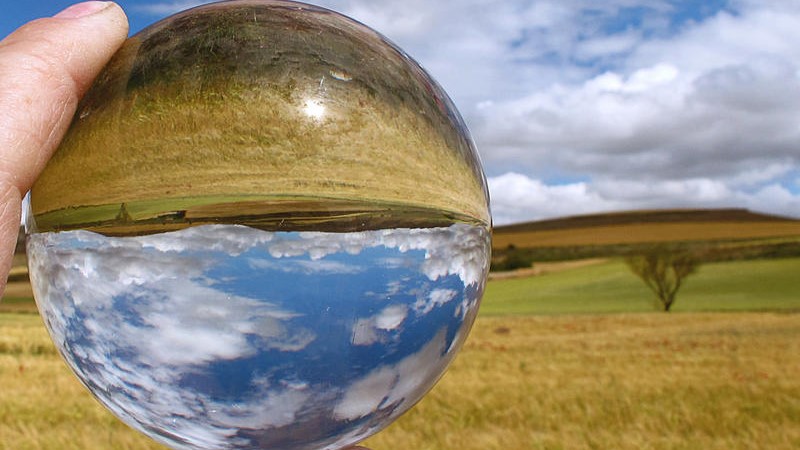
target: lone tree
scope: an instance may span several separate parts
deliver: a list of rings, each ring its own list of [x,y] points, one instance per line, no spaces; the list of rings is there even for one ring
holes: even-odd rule
[[[699,260],[688,251],[671,249],[661,246],[652,248],[641,254],[626,257],[627,264],[633,273],[643,280],[648,287],[655,293],[664,311],[669,312],[675,300],[676,295],[686,277],[696,272],[700,264]]]

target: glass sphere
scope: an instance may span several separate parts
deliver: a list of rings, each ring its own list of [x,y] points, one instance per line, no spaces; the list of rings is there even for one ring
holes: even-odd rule
[[[80,105],[67,136],[26,199],[29,265],[36,301],[52,338],[71,368],[97,399],[129,425],[174,448],[259,449],[341,448],[379,431],[418,401],[436,382],[463,343],[477,313],[488,269],[491,224],[486,185],[477,154],[458,112],[441,88],[405,53],[364,25],[325,9],[286,1],[234,1],[203,6],[172,16],[129,39],[98,78]]]

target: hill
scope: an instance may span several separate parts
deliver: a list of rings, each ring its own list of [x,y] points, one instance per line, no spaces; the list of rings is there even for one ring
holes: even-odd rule
[[[800,222],[790,218],[754,212],[745,209],[735,208],[725,209],[680,209],[627,211],[574,216],[500,226],[494,227],[494,233],[498,234],[553,230],[599,226],[657,223],[716,222]]]
[[[719,209],[697,210],[671,210],[633,211],[577,216],[494,227],[494,247],[501,250],[510,246],[520,248],[633,244],[690,241],[710,241],[777,238],[791,236],[800,236],[800,220],[753,212],[743,209]]]
[[[623,256],[653,245],[665,245],[681,247],[702,255],[704,261],[782,257],[800,255],[800,220],[754,212],[743,209],[675,209],[671,210],[631,211],[569,217],[495,227],[493,235],[493,269],[500,270],[529,266],[531,262],[560,261],[588,258]]]

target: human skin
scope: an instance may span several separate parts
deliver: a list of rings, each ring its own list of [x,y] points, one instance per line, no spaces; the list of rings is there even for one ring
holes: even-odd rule
[[[128,31],[127,17],[121,8],[113,2],[98,2],[92,1],[73,5],[55,16],[36,20],[24,25],[0,42],[0,281],[0,293],[4,290],[13,255],[20,223],[21,201],[60,142],[72,119],[79,100],[102,68],[126,39]]]

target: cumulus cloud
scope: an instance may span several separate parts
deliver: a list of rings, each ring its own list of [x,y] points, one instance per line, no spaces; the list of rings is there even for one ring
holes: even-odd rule
[[[353,326],[352,344],[361,346],[366,345],[372,345],[388,335],[382,331],[397,330],[406,319],[408,314],[408,308],[404,305],[393,305],[385,308],[379,313],[374,316],[367,318],[358,319]]]
[[[134,426],[145,423],[176,431],[192,446],[211,448],[236,437],[237,430],[226,417],[235,412],[199,391],[178,388],[181,379],[206,364],[248,357],[264,349],[298,352],[316,339],[315,333],[301,327],[287,327],[284,323],[299,314],[278,307],[266,300],[237,295],[218,289],[204,274],[219,262],[219,254],[238,255],[248,246],[257,246],[270,239],[257,236],[266,233],[237,226],[196,227],[172,233],[128,238],[110,238],[84,231],[31,235],[29,254],[36,296],[43,304],[43,314],[56,342],[70,341],[71,353],[64,355],[97,392],[123,392],[125,400],[118,402],[104,400],[107,407]],[[291,420],[309,395],[290,388],[271,387],[244,412],[237,410],[238,417],[258,410],[260,426],[277,426]],[[197,418],[206,416],[213,409],[215,417],[203,426],[196,425]],[[117,304],[120,298],[127,299],[124,306]]]
[[[315,261],[301,260],[279,261],[260,258],[250,258],[248,262],[250,266],[255,269],[278,271],[288,273],[319,274],[354,274],[363,272],[366,268],[353,264],[348,264],[335,261]]]
[[[237,256],[254,247],[259,246],[272,240],[274,235],[257,229],[239,225],[227,225],[215,227],[193,227],[187,228],[178,233],[168,233],[139,237],[126,241],[112,241],[107,244],[113,247],[124,245],[128,245],[132,242],[139,242],[143,248],[151,248],[159,252],[171,252],[180,253],[191,250],[222,252],[231,256]],[[93,239],[105,239],[99,236],[94,236]],[[213,229],[214,233],[209,233],[208,229]],[[88,240],[88,236],[83,238]]]
[[[588,0],[495,1],[491,0],[397,2],[389,0],[321,0],[318,4],[342,12],[379,30],[417,59],[451,94],[471,129],[492,184],[492,203],[496,224],[536,218],[665,205],[685,207],[700,205],[755,207],[760,211],[799,215],[793,210],[781,209],[793,204],[800,189],[793,180],[800,178],[797,144],[800,139],[800,7],[795,2],[742,0],[719,2],[676,2],[668,0],[611,0],[600,3]],[[178,6],[175,2],[152,3],[152,12]]]
[[[419,4],[402,12],[381,14],[385,2],[350,1],[329,3],[385,31],[427,67],[456,100],[471,127],[492,183],[492,205],[496,223],[592,212],[650,207],[734,206],[794,215],[798,187],[789,180],[798,179],[800,95],[800,8],[791,2],[731,1],[713,6],[663,1],[621,0],[602,3],[575,0],[564,2],[483,2]],[[393,25],[391,19],[401,14],[404,19]]]
[[[460,347],[460,340],[457,345],[446,346],[446,332],[442,328],[435,337],[416,353],[405,358],[396,364],[378,367],[360,379],[354,381],[348,388],[334,409],[333,414],[339,420],[357,420],[377,410],[386,410],[394,417],[418,401],[431,386],[426,380],[436,379],[431,374],[441,373],[455,355],[454,349]]]
[[[668,32],[642,37],[626,45],[604,42],[602,37],[589,41],[623,51],[624,57],[599,56],[601,62],[592,66],[596,72],[574,80],[567,77],[514,99],[494,100],[477,109],[471,119],[488,171],[496,223],[601,211],[658,207],[744,207],[772,213],[796,215],[798,189],[789,180],[797,178],[799,157],[795,147],[800,137],[800,53],[794,43],[800,41],[800,14],[796,7],[747,3],[736,4],[736,13],[717,11],[707,17]]]
[[[785,174],[785,170],[778,166],[767,167],[762,171],[748,171],[731,178],[696,178],[653,180],[602,178],[592,183],[580,182],[561,185],[549,185],[540,180],[516,173],[510,173],[488,179],[490,188],[495,199],[493,212],[495,223],[500,225],[517,222],[630,209],[711,208],[727,208],[738,207],[780,215],[796,215],[800,208],[800,193],[780,183],[770,182],[772,174]]]
[[[495,222],[500,225],[522,220],[534,220],[562,216],[596,212],[620,208],[623,203],[605,197],[588,183],[584,182],[579,182],[556,185],[548,185],[537,179],[533,179],[518,173],[510,172],[503,175],[489,178],[488,181],[491,195],[493,199],[493,215]]]
[[[300,239],[287,239],[271,241],[267,246],[271,255],[276,258],[307,255],[313,260],[319,260],[333,253],[345,252],[351,254],[359,254],[364,248],[379,247],[398,248],[402,253],[411,250],[422,250],[426,252],[422,270],[432,281],[448,275],[457,275],[466,286],[480,283],[487,268],[487,261],[488,232],[482,228],[460,224],[456,224],[446,228],[412,229],[390,229],[342,234],[338,233],[306,232],[299,233]]]
[[[456,298],[458,294],[455,290],[449,289],[433,289],[426,297],[420,298],[418,300],[414,305],[414,309],[421,314],[426,314],[435,308],[450,302]]]
[[[336,417],[358,417],[371,413],[397,415],[411,405],[431,386],[465,336],[458,328],[472,323],[486,271],[489,239],[486,229],[458,224],[448,228],[380,230],[357,233],[272,233],[235,225],[207,225],[156,235],[116,238],[83,231],[31,235],[28,250],[35,293],[54,341],[68,345],[64,356],[105,405],[126,422],[151,435],[153,430],[166,430],[194,448],[217,448],[229,445],[252,446],[243,429],[261,430],[294,426],[299,417],[332,420],[326,407],[337,410]],[[361,379],[331,383],[321,374],[323,381],[277,376],[270,371],[284,370],[283,364],[263,365],[237,388],[249,395],[234,401],[214,388],[217,367],[243,363],[242,375],[253,369],[246,360],[263,357],[266,351],[284,354],[307,351],[320,340],[338,336],[332,332],[318,337],[307,309],[290,302],[237,294],[241,288],[250,292],[251,278],[233,287],[237,280],[214,271],[254,269],[294,274],[298,282],[315,275],[353,275],[365,270],[357,264],[347,264],[326,256],[357,255],[376,246],[393,250],[354,261],[377,262],[404,259],[394,255],[417,251],[399,271],[401,279],[386,278],[385,306],[372,316],[356,319],[348,314],[340,324],[345,345],[367,346],[383,342],[401,343],[410,314],[417,318],[458,298],[454,320],[442,329],[455,332],[455,338],[446,339],[444,330],[421,349],[413,338],[402,362],[383,366]],[[441,280],[456,289],[436,288],[436,281],[449,276],[458,277]],[[413,305],[414,293],[427,297],[425,304]],[[404,303],[392,303],[392,294],[404,293]],[[337,278],[336,283],[350,282],[352,278]],[[360,398],[365,393],[375,394],[373,399]],[[380,422],[370,422],[361,433]]]

